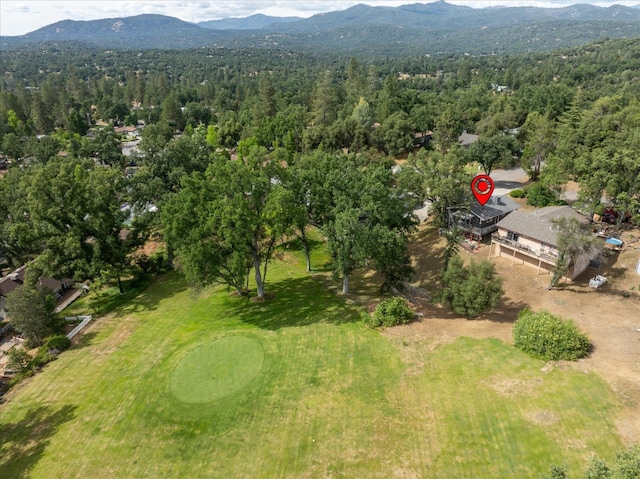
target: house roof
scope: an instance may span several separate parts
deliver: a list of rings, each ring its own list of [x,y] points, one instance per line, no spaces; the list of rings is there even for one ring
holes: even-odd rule
[[[40,280],[40,284],[45,287],[53,291],[54,291],[58,288],[63,284],[63,282],[55,279],[44,277],[43,276]]]
[[[483,221],[486,221],[512,212],[518,209],[520,206],[507,195],[497,195],[491,197],[484,206],[483,206],[478,203],[474,203],[471,208],[472,213]]]
[[[115,127],[114,130],[115,133],[132,133],[138,130],[138,126],[122,126],[120,127]]]
[[[467,146],[478,141],[479,137],[478,135],[470,134],[465,130],[465,132],[464,130],[460,136],[459,135],[458,141],[461,146]]]
[[[25,272],[25,266],[23,265],[18,268],[0,279],[0,296],[6,297],[11,292],[17,287],[23,284],[24,280]]]
[[[473,203],[470,209],[457,209],[454,213],[455,217],[471,221],[475,215],[481,222],[486,222],[505,215],[518,209],[519,205],[509,197],[506,195],[495,195],[497,196],[492,196],[484,206],[476,202]]]
[[[24,279],[26,267],[23,265],[7,275],[7,276],[0,278],[0,296],[7,297],[8,294],[24,283]],[[63,281],[58,280],[46,277],[43,277],[39,280],[41,285],[54,291],[62,285]]]
[[[497,224],[498,228],[505,229],[526,237],[555,246],[557,246],[557,232],[553,226],[552,220],[558,218],[575,218],[579,221],[586,224],[588,221],[585,217],[568,206],[552,206],[539,209],[534,212],[515,211],[504,218]]]
[[[21,284],[7,276],[0,278],[0,296],[5,297],[17,287]]]
[[[421,139],[427,137],[431,137],[433,134],[434,133],[430,130],[426,130],[428,131],[418,131],[414,133],[414,138],[417,139]]]

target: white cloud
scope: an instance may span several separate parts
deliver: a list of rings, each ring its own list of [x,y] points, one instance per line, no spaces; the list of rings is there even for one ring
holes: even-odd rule
[[[105,0],[77,0],[67,1],[37,0],[0,0],[0,35],[21,35],[64,19],[85,20],[131,16],[146,13],[169,15],[186,21],[195,22],[233,17],[244,17],[259,13],[275,16],[293,16],[308,17],[314,14],[345,9],[355,5],[363,3],[374,6],[396,6],[417,2],[427,3],[432,0],[241,0],[222,0],[196,1],[174,0],[125,0],[121,1]],[[528,0],[447,0],[451,3],[473,7],[533,5],[543,7],[557,7],[580,3],[590,3],[602,6],[619,4],[631,6],[640,3],[640,0]]]
[[[22,13],[28,13],[30,10],[29,6],[23,3],[19,4],[18,4],[14,7],[15,9],[15,11]]]

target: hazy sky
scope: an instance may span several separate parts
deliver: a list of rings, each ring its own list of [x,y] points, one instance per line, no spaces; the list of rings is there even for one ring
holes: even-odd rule
[[[259,13],[275,16],[292,16],[309,17],[313,14],[344,9],[357,4],[396,6],[413,3],[429,3],[429,0],[344,0],[222,0],[196,1],[174,0],[131,0],[125,1],[103,0],[0,0],[0,35],[22,35],[63,19],[82,20],[123,17],[147,13],[161,14],[175,17],[186,21],[195,22],[232,17],[244,17]],[[639,4],[640,0],[625,0],[611,1],[589,0],[448,0],[450,3],[475,7],[506,5],[516,6],[531,5],[546,7],[558,7],[578,3],[589,3],[601,6],[608,6],[618,4],[630,6]]]

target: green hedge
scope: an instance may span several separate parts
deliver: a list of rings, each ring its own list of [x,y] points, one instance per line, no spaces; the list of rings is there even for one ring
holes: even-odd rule
[[[386,326],[388,327],[407,323],[413,319],[415,315],[409,307],[404,299],[396,296],[382,301],[376,308],[373,315],[366,320],[367,325],[373,328],[381,326]]]
[[[545,311],[534,313],[527,308],[519,313],[518,319],[514,326],[513,333],[515,346],[535,357],[547,360],[576,360],[588,356],[590,349],[590,342],[586,335],[582,334],[571,320],[564,320]]]
[[[70,347],[72,341],[65,335],[56,335],[58,336],[53,336],[46,339],[43,348],[47,348],[48,350],[55,349],[59,351],[62,351]]]
[[[525,194],[529,205],[537,207],[545,207],[559,204],[559,194],[550,188],[540,183],[535,183],[525,188]]]

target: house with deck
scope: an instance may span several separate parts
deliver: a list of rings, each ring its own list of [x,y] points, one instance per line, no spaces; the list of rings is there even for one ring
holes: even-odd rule
[[[473,240],[481,241],[488,237],[498,229],[497,224],[509,214],[518,209],[520,206],[507,195],[496,195],[491,197],[484,206],[474,202],[470,208],[452,208],[448,210],[448,218],[449,228],[456,228],[462,231],[465,236]]]
[[[549,206],[529,212],[515,211],[497,223],[497,230],[492,236],[492,251],[490,255],[496,257],[500,256],[510,258],[512,265],[523,264],[537,269],[537,274],[541,271],[551,272],[555,269],[558,258],[558,231],[552,220],[559,217],[575,218],[582,223],[587,224],[589,220],[569,206]],[[589,266],[589,262],[596,256],[598,252],[591,252],[574,259],[565,277],[573,280]]]
[[[40,285],[50,290],[56,298],[56,313],[62,310],[82,294],[82,290],[73,287],[72,281],[68,279],[60,280],[46,277],[42,277],[39,281]],[[17,288],[23,285],[26,271],[26,266],[23,265],[0,279],[0,319],[4,319],[6,315],[5,308],[7,298],[10,293]]]

